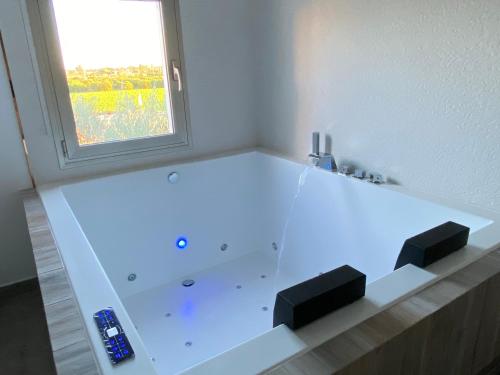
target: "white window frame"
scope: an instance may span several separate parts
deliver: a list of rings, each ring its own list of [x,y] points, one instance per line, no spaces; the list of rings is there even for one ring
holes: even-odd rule
[[[186,85],[185,82],[180,23],[179,0],[140,0],[143,1],[159,1],[161,5],[161,11],[163,23],[163,33],[167,70],[167,92],[166,96],[170,101],[170,106],[173,134],[141,138],[80,146],[78,142],[75,123],[58,35],[55,15],[51,0],[27,0],[27,5],[38,67],[48,119],[52,126],[52,130],[61,168],[71,167],[88,164],[95,161],[128,157],[156,153],[161,150],[188,148],[190,144],[190,135]]]

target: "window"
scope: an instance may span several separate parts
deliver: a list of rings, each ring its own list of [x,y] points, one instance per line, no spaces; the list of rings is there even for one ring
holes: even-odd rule
[[[50,90],[54,95],[57,108],[57,126],[54,132],[60,142],[60,150],[66,164],[92,159],[187,145],[188,141],[187,122],[178,27],[177,0],[36,0],[43,31],[51,80],[44,83],[53,89],[44,91],[46,96]]]

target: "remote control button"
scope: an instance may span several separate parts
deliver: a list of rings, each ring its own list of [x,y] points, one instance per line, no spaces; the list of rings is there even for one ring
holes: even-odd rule
[[[117,327],[115,327],[108,329],[106,332],[107,336],[110,337],[110,338],[115,336],[118,335],[119,331],[118,331]]]

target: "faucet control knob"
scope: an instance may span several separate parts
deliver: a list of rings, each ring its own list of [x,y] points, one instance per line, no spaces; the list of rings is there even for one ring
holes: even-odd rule
[[[384,177],[380,174],[378,174],[370,173],[369,178],[369,182],[376,184],[382,184],[385,182]]]
[[[317,167],[319,163],[319,155],[316,155],[312,153],[308,155],[310,162],[313,166]]]
[[[361,169],[357,168],[354,172],[353,177],[360,179],[364,179],[365,175],[365,171]]]
[[[347,176],[352,174],[353,173],[351,167],[348,165],[341,165],[338,170],[339,174],[342,174]]]

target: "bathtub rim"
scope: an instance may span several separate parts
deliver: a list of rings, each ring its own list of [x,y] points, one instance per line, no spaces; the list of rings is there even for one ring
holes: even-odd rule
[[[104,172],[93,175],[66,179],[47,183],[37,186],[35,190],[39,193],[52,189],[84,182],[92,181],[114,176],[131,174],[135,172],[143,172],[170,167],[193,164],[199,162],[228,158],[234,156],[256,153],[271,156],[307,167],[311,165],[307,157],[303,158],[299,158],[262,147],[250,147],[237,150],[231,150],[219,153],[207,155],[203,155],[193,158],[182,158],[177,160],[166,162],[156,163],[145,166],[138,166],[130,168],[121,169],[111,172]],[[347,179],[356,183],[369,184],[375,187],[397,192],[414,198],[426,200],[436,204],[472,214],[495,221],[500,221],[500,211],[497,211],[472,204],[463,202],[457,199],[437,195],[427,192],[410,189],[395,183],[373,184],[365,180],[361,180],[348,176],[341,175],[335,172],[318,169],[320,173],[332,175]]]
[[[381,311],[386,309],[473,262],[497,248],[500,243],[500,217],[495,212],[420,193],[410,192],[402,187],[390,185],[373,187],[387,189],[489,219],[492,223],[471,234],[467,249],[456,253],[436,263],[425,270],[409,265],[369,284],[365,300],[381,304],[369,312],[361,300],[293,333],[284,326],[277,327],[184,371],[191,374],[200,374],[212,370],[232,372],[237,369],[231,366],[237,365],[240,374],[243,368],[248,374],[264,371],[295,356],[307,351]],[[99,177],[79,179],[68,182],[43,185],[38,190],[51,226],[51,230],[65,266],[80,309],[83,313],[85,326],[91,339],[93,349],[102,370],[108,371],[109,363],[96,332],[91,316],[92,311],[88,302],[80,300],[82,290],[89,289],[82,280],[73,280],[72,275],[74,269],[81,266],[67,249],[70,236],[81,236],[78,245],[80,255],[85,254],[86,261],[100,269],[100,278],[119,315],[126,331],[134,337],[134,349],[139,348],[135,361],[141,361],[155,373],[143,342],[133,325],[127,312],[112,285],[65,198],[61,188],[70,184],[111,176],[107,174]],[[260,149],[253,149],[212,157],[166,164],[149,168],[135,169],[125,173],[161,168],[174,165],[194,163],[203,160],[211,160],[249,153],[258,152],[304,165],[305,162]],[[385,286],[409,279],[417,282],[417,287],[411,287],[398,297],[393,299],[384,294]],[[117,374],[133,374],[127,371],[127,366],[121,366],[113,369]],[[350,320],[340,327],[338,321],[346,319],[345,315],[349,315]],[[63,218],[71,219],[69,227],[61,224],[67,221]],[[261,351],[266,346],[274,350]],[[355,183],[368,183],[357,179]]]

